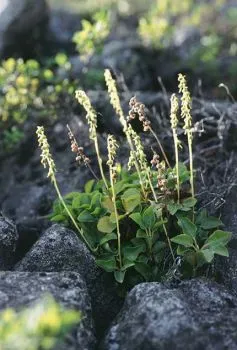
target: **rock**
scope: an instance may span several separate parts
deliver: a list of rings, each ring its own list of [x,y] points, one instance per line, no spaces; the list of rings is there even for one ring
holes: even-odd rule
[[[224,205],[222,209],[222,214],[221,218],[224,224],[226,230],[232,232],[232,238],[229,244],[229,258],[219,257],[216,260],[215,267],[215,271],[220,282],[226,286],[231,289],[231,291],[237,295],[237,213],[236,202],[237,188],[233,187],[227,197]]]
[[[237,335],[236,331],[237,323],[236,315],[237,309],[237,299],[226,291],[223,287],[211,281],[193,279],[182,283],[178,288],[169,288],[159,283],[145,283],[138,285],[128,294],[123,308],[108,331],[104,341],[99,349],[106,350],[151,350],[170,349],[179,350],[184,349],[191,350],[208,349],[206,350],[237,349]]]
[[[76,328],[76,331],[71,334],[70,339],[65,340],[65,345],[63,349],[75,350],[79,348],[85,350],[93,350],[95,345],[95,337],[91,312],[90,300],[85,283],[79,274],[73,273],[37,273],[15,272],[0,272],[0,309],[4,309],[8,307],[12,307],[18,309],[29,305],[33,302],[39,299],[46,294],[49,293],[61,304],[66,308],[80,310],[82,313],[83,318]]]
[[[117,295],[111,278],[104,272],[96,266],[94,257],[73,231],[56,224],[44,232],[40,238],[22,260],[15,268],[16,271],[43,271],[47,272],[74,271],[80,273],[86,282],[89,293],[92,301],[93,313],[97,327],[98,333],[102,333],[119,310],[122,301]]]
[[[39,0],[35,1],[27,0],[2,0],[0,3],[0,57],[11,47],[15,45],[18,46],[26,44],[21,39],[19,44],[19,38],[27,37],[27,41],[32,36],[34,31],[37,27],[48,19],[48,8],[45,0]]]
[[[5,270],[9,269],[13,266],[14,262],[14,256],[18,239],[18,233],[15,226],[12,221],[0,215],[0,268],[1,270]]]

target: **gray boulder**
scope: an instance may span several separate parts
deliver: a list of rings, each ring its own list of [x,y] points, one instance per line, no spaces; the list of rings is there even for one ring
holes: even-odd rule
[[[237,310],[237,300],[222,287],[214,282],[202,280],[191,280],[182,283],[178,288],[169,288],[159,283],[145,283],[138,285],[128,294],[123,308],[108,331],[104,341],[100,348],[104,350],[157,350],[161,349],[194,350],[204,349],[208,350],[237,349],[237,334],[236,330],[237,324],[236,314]]]
[[[80,275],[75,273],[42,273],[10,272],[0,272],[0,310],[10,307],[17,309],[27,306],[39,299],[46,294],[49,293],[54,297],[56,301],[63,305],[65,308],[79,310],[82,312],[83,318],[74,331],[65,341],[64,349],[77,350],[75,349],[93,350],[95,346],[95,337],[91,312],[90,298],[89,298],[86,286]]]
[[[0,55],[2,55],[3,51],[10,46],[14,45],[17,41],[20,35],[24,35],[28,33],[30,35],[32,34],[32,30],[38,26],[41,23],[45,21],[48,17],[48,8],[45,0],[39,0],[35,1],[29,0],[1,0],[0,5]]]
[[[14,256],[18,239],[18,233],[16,227],[12,221],[0,215],[0,268],[1,270],[5,270],[9,269],[13,266],[14,262]]]
[[[72,271],[79,272],[86,282],[89,293],[91,297],[94,318],[96,323],[98,333],[103,332],[120,308],[122,301],[118,296],[115,289],[112,278],[106,273],[97,267],[94,256],[90,252],[83,242],[77,236],[74,232],[62,226],[55,224],[45,231],[40,238],[22,260],[15,268],[16,271],[42,271],[49,272]]]

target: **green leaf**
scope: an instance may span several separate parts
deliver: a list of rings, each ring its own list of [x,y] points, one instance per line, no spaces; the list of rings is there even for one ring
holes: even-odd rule
[[[202,221],[200,225],[203,229],[207,230],[215,228],[220,226],[224,226],[223,225],[222,221],[218,218],[212,216],[208,216],[210,217],[207,217]]]
[[[63,215],[60,214],[53,216],[50,220],[54,222],[63,222],[67,221],[67,218]]]
[[[186,247],[192,247],[193,245],[193,240],[191,236],[187,234],[181,234],[176,236],[172,238],[171,237],[171,241],[177,244],[179,244]]]
[[[124,259],[122,268],[120,269],[123,271],[128,269],[129,268],[134,266],[135,264],[135,263],[129,260],[125,259]]]
[[[116,226],[116,224],[111,222],[109,217],[107,216],[103,216],[105,217],[100,218],[97,225],[97,229],[101,232],[108,233],[112,233],[113,229],[114,230]]]
[[[166,247],[166,243],[162,241],[156,241],[155,244],[154,244],[152,249],[154,253],[158,253]]]
[[[111,198],[108,196],[107,196],[103,198],[101,205],[110,212],[114,212],[114,205]]]
[[[95,181],[96,180],[92,179],[90,180],[86,183],[84,188],[86,193],[91,193],[94,185]]]
[[[142,220],[143,224],[146,229],[152,229],[155,224],[156,220],[156,215],[155,215],[153,207],[149,206],[151,207],[149,207],[143,211],[142,218]]]
[[[144,263],[136,263],[134,267],[137,272],[142,275],[145,280],[145,281],[149,281],[150,279],[151,274],[151,270],[149,266],[150,265],[148,265]]]
[[[96,218],[92,216],[90,212],[87,210],[83,210],[79,215],[77,218],[78,221],[81,222],[93,222],[97,220]]]
[[[197,259],[200,260],[198,259],[202,260],[203,259],[205,263],[211,263],[214,258],[214,254],[212,250],[208,249],[202,249],[204,250],[200,250],[197,255]],[[200,265],[201,262],[198,261],[198,265],[201,266],[202,264]]]
[[[216,247],[213,249],[211,250],[213,250],[215,254],[227,257],[229,257],[229,253],[227,247],[223,246],[225,245],[221,245],[217,247]]]
[[[140,253],[144,251],[144,246],[137,246],[133,247],[124,247],[123,249],[123,253],[125,258],[131,261],[135,261]]]
[[[127,270],[123,271],[119,270],[121,271],[114,271],[114,276],[116,281],[121,284],[123,283],[126,271]]]
[[[195,224],[193,224],[191,220],[186,217],[179,215],[178,218],[178,224],[181,228],[184,234],[189,235],[193,237],[195,237],[196,236],[197,228]]]
[[[110,257],[112,258],[102,259],[96,259],[96,263],[99,267],[103,268],[106,272],[111,272],[115,270],[116,270],[117,266],[116,268],[116,262],[114,257]]]
[[[147,238],[148,237],[146,232],[144,230],[140,229],[138,229],[136,233],[136,237],[139,238]]]
[[[99,207],[101,206],[101,195],[102,197],[101,193],[96,191],[97,192],[94,192],[90,195],[92,195],[91,204],[90,208]]]
[[[112,212],[110,216],[109,215],[110,220],[112,223],[116,223],[116,217],[115,212]],[[125,215],[118,215],[118,219],[119,221],[125,218],[127,216]]]
[[[182,201],[182,205],[185,207],[191,208],[194,207],[197,202],[197,199],[195,198],[189,197],[191,198],[187,198]]]
[[[129,188],[131,189],[126,190],[121,197],[124,208],[127,213],[132,212],[141,202],[141,198],[140,193],[137,189],[133,188]]]
[[[140,226],[141,229],[144,229],[145,228],[143,224],[142,216],[141,214],[137,212],[137,213],[130,214],[129,217]]]
[[[177,203],[169,203],[167,206],[167,208],[171,215],[177,214],[175,213],[182,208],[182,205]]]
[[[179,175],[180,183],[182,183],[189,180],[190,176],[190,173],[187,168],[185,164],[184,166],[184,164],[179,162]]]
[[[219,246],[221,245],[221,246],[225,245],[224,246],[230,241],[232,235],[230,232],[219,230],[217,230],[213,232],[206,241],[205,243],[205,247],[206,245],[211,246],[212,249],[214,249]]]
[[[117,240],[117,235],[114,233],[109,233],[107,234],[101,239],[99,244],[102,245],[112,240]]]

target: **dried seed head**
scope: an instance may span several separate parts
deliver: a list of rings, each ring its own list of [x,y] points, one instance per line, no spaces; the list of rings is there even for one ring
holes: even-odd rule
[[[181,116],[184,120],[184,124],[183,128],[185,131],[186,134],[188,130],[191,130],[192,126],[191,106],[191,98],[187,85],[187,83],[185,75],[180,74],[178,75],[179,87],[179,92],[182,94],[181,99]]]
[[[71,149],[73,153],[76,153],[76,158],[75,158],[78,163],[81,164],[83,163],[84,165],[88,166],[90,162],[90,160],[84,153],[84,148],[79,146],[72,131],[69,126],[70,125],[67,125],[68,133],[69,138],[71,142]]]
[[[84,91],[80,90],[77,90],[75,94],[77,99],[79,103],[83,106],[87,113],[86,118],[88,122],[89,128],[89,136],[91,140],[94,140],[96,137],[97,120],[97,116],[95,111],[92,106],[89,98]]]
[[[48,143],[47,138],[44,131],[44,127],[42,126],[37,126],[36,134],[37,134],[38,139],[38,143],[41,150],[41,162],[44,168],[48,168],[48,172],[47,177],[49,177],[51,180],[52,181],[54,180],[54,176],[56,171],[56,167],[54,161],[50,152],[50,148]]]
[[[138,115],[139,120],[141,121],[143,125],[143,129],[145,132],[150,130],[150,124],[151,124],[147,117],[145,113],[145,105],[140,102],[137,101],[136,96],[135,96],[131,98],[129,104],[130,109],[129,112],[129,116],[127,117],[127,121],[129,122],[133,119],[135,119]]]
[[[178,116],[177,118],[179,108],[179,104],[177,96],[174,94],[173,93],[170,100],[171,102],[171,108],[170,117],[171,127],[172,129],[176,129],[178,125]]]

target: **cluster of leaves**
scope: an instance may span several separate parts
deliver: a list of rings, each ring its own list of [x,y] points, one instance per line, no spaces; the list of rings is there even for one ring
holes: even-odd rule
[[[146,16],[140,19],[138,31],[144,42],[156,48],[163,48],[173,44],[175,35],[180,30],[184,31],[193,28],[197,29],[200,34],[200,45],[193,47],[191,51],[188,55],[190,59],[190,64],[194,64],[200,60],[205,63],[213,63],[220,53],[230,56],[236,55],[236,47],[235,43],[236,27],[235,25],[237,13],[234,6],[229,5],[226,10],[226,0],[212,0],[211,2],[187,0],[181,2],[178,0],[165,0],[161,1],[157,0]]]
[[[0,315],[0,346],[1,350],[48,350],[54,348],[54,346],[62,340],[71,328],[79,322],[81,318],[81,313],[74,310],[65,310],[50,296],[46,296],[30,308],[26,308],[18,312],[11,308],[5,309]]]
[[[95,13],[92,17],[92,21],[91,22],[85,19],[82,20],[82,29],[79,31],[74,33],[72,40],[75,44],[77,50],[83,59],[89,59],[93,54],[101,52],[103,48],[103,44],[105,40],[108,36],[110,32],[110,24],[108,11],[103,10]]]
[[[76,82],[71,82],[68,78],[62,79],[56,74],[56,69],[61,68],[67,71],[71,69],[66,55],[61,53],[56,55],[54,59],[49,62],[43,67],[37,61],[32,59],[25,61],[18,59],[10,58],[1,62],[0,71],[0,128],[3,135],[1,141],[5,150],[10,150],[21,140],[24,134],[23,129],[24,122],[29,118],[37,118],[47,116],[56,117],[62,94],[66,94],[71,95],[74,91]]]
[[[108,272],[113,272],[117,282],[126,284],[126,289],[142,281],[161,281],[176,262],[172,260],[166,235],[165,230],[169,231],[169,237],[172,243],[172,249],[176,249],[176,257],[182,256],[182,263],[179,271],[185,278],[202,273],[205,265],[212,262],[215,254],[228,256],[226,245],[231,237],[230,233],[218,229],[222,224],[221,220],[207,215],[205,210],[195,213],[195,217],[192,221],[193,209],[196,204],[196,199],[192,199],[188,193],[182,192],[183,200],[178,204],[176,200],[175,177],[175,169],[167,168],[165,175],[170,195],[165,195],[159,192],[156,180],[157,175],[155,170],[152,175],[154,187],[159,193],[159,202],[154,202],[148,186],[146,189],[146,199],[142,194],[137,173],[120,172],[120,177],[115,185],[116,199],[121,234],[122,256],[122,268],[119,269],[115,211],[111,198],[111,187],[107,191],[101,181],[90,180],[85,187],[85,193],[73,192],[65,196],[65,201],[74,218],[83,231],[85,236],[92,246],[97,258],[97,264]],[[53,212],[50,217],[52,221],[63,223],[72,227],[70,219],[59,199],[54,203]],[[179,163],[180,185],[185,186],[189,180],[189,172],[183,163]]]

